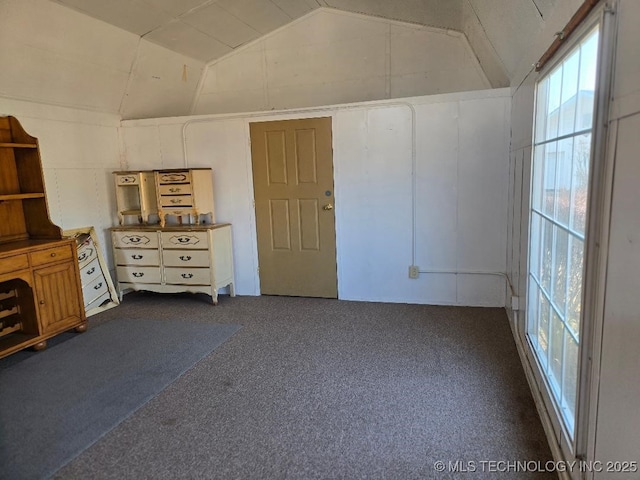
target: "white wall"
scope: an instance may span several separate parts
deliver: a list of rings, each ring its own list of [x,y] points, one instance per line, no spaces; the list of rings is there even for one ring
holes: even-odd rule
[[[285,109],[483,89],[491,86],[465,36],[458,32],[425,27],[323,8],[315,11],[210,64],[204,73],[201,88],[194,105],[193,113],[200,114],[278,110]]]
[[[609,196],[605,200],[605,223],[610,228],[600,240],[603,250],[600,273],[598,302],[600,309],[595,319],[596,331],[593,374],[596,383],[591,394],[588,451],[587,461],[599,461],[605,466],[608,461],[640,461],[640,384],[637,380],[640,369],[638,350],[640,343],[640,304],[637,299],[640,283],[640,195],[640,170],[637,153],[640,149],[640,51],[637,47],[640,37],[637,26],[640,21],[640,3],[635,0],[619,0],[617,17],[619,23],[614,74],[613,101],[611,105],[607,159]],[[576,0],[571,2],[558,2],[544,29],[537,38],[531,39],[531,48],[524,55],[520,70],[513,82],[512,125],[509,200],[509,228],[507,267],[510,279],[521,301],[519,316],[508,310],[512,319],[517,341],[521,340],[524,326],[527,254],[528,200],[531,165],[531,135],[533,112],[535,75],[529,73],[530,67],[552,41],[554,32],[561,29],[581,2]],[[587,478],[637,478],[638,473],[618,474],[605,471],[588,473]],[[554,448],[558,445],[553,433],[548,431],[550,444]]]
[[[391,102],[378,102],[286,113],[264,113],[259,115],[211,116],[123,122],[122,135],[127,167],[132,169],[180,167],[184,165],[182,135],[185,122],[191,122],[185,129],[188,165],[213,168],[217,221],[233,223],[237,293],[244,295],[259,295],[259,283],[249,139],[249,122],[329,115],[333,117],[334,164],[339,297],[343,299],[418,303],[503,306],[505,282],[500,273],[505,271],[509,102],[509,92],[505,89],[409,99],[416,112],[416,264],[425,270],[486,272],[486,274],[423,273],[418,280],[408,279],[408,268],[412,261],[412,175],[411,108]]]
[[[48,205],[52,222],[64,230],[90,226],[94,226],[106,258],[111,258],[110,239],[106,230],[113,225],[116,220],[114,201],[115,195],[112,171],[120,169],[120,160],[118,130],[121,118],[117,115],[97,113],[0,98],[0,115],[11,115],[17,118],[27,133],[37,138],[39,142]]]
[[[2,0],[0,7],[0,97],[102,112],[119,113],[126,118],[139,118],[147,116],[182,115],[189,112],[202,70],[203,63],[151,43],[135,35],[47,0]]]
[[[640,22],[640,3],[635,0],[622,0],[619,9],[619,32],[617,42],[615,73],[610,131],[617,133],[610,143],[609,155],[615,158],[611,205],[610,230],[606,276],[603,288],[606,292],[602,325],[602,344],[598,409],[595,443],[595,457],[603,461],[640,461],[640,384],[637,380],[640,370],[640,302],[638,298],[640,287],[640,165],[637,158],[640,147],[640,49],[640,33],[637,27]],[[602,475],[595,478],[634,478],[629,475]]]

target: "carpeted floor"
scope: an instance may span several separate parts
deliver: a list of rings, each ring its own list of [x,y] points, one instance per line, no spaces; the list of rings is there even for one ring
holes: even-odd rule
[[[90,327],[114,318],[183,318],[190,321],[241,324],[242,330],[56,474],[61,479],[300,479],[537,478],[558,478],[550,473],[499,474],[494,471],[482,471],[482,461],[548,461],[551,457],[503,310],[353,302],[318,299],[274,297],[221,297],[219,306],[213,308],[203,296],[140,294],[126,295],[123,305],[90,318]],[[476,473],[435,472],[435,461],[474,463]]]

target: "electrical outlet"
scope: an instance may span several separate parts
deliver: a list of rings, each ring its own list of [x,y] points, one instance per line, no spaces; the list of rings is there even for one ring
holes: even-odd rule
[[[511,299],[511,307],[513,311],[518,311],[520,306],[519,297],[515,296],[512,296]]]
[[[412,266],[409,266],[409,278],[413,279],[417,279],[419,276],[419,267],[414,265],[410,265]]]

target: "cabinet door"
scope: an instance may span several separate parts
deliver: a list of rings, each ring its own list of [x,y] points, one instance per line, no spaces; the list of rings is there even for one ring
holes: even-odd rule
[[[40,326],[43,334],[64,330],[80,323],[82,318],[82,309],[75,270],[73,262],[68,262],[38,269],[33,271],[34,279],[35,295],[38,308]]]

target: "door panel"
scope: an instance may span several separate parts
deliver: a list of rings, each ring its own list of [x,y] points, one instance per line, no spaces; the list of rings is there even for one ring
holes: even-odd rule
[[[254,123],[250,124],[261,291],[264,294],[337,298],[337,288],[334,199],[331,118],[310,119]]]

